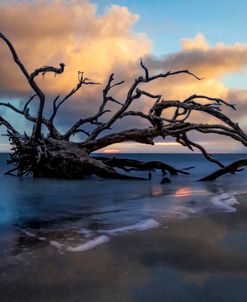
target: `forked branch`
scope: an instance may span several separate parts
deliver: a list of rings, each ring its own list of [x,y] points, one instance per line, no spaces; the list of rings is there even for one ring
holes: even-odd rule
[[[155,161],[146,163],[125,159],[116,159],[92,158],[90,153],[100,150],[113,144],[131,141],[144,144],[155,145],[157,139],[164,139],[171,138],[181,145],[193,151],[197,148],[207,160],[219,166],[220,170],[201,180],[211,180],[227,173],[233,173],[246,165],[246,160],[239,161],[229,166],[225,167],[223,163],[213,157],[201,144],[190,137],[190,133],[205,134],[215,134],[228,137],[247,147],[247,134],[224,112],[225,107],[236,111],[236,105],[221,99],[195,94],[181,100],[166,99],[161,95],[145,89],[145,85],[160,79],[165,79],[179,75],[186,75],[198,80],[203,80],[187,69],[168,71],[164,73],[152,74],[142,59],[139,63],[144,74],[134,79],[128,88],[124,85],[123,88],[127,90],[123,98],[119,99],[116,93],[111,93],[125,83],[124,81],[115,81],[113,72],[109,77],[102,93],[102,98],[97,111],[90,116],[81,118],[64,133],[55,127],[54,121],[61,107],[77,93],[83,85],[95,85],[100,84],[85,77],[82,71],[78,71],[78,81],[75,87],[63,97],[59,94],[53,99],[51,115],[47,118],[44,114],[47,97],[36,81],[38,76],[44,76],[48,73],[52,73],[56,76],[64,72],[65,65],[61,62],[60,67],[44,66],[29,73],[17,54],[16,50],[6,36],[0,33],[0,37],[7,45],[16,63],[34,92],[21,109],[10,102],[6,103],[0,102],[1,106],[21,115],[34,124],[34,128],[31,137],[26,134],[22,135],[4,118],[0,116],[0,126],[7,128],[7,134],[13,146],[10,163],[17,165],[10,173],[17,171],[18,175],[31,174],[35,176],[78,178],[84,175],[93,174],[108,178],[131,179],[141,179],[134,176],[124,175],[113,169],[119,168],[126,172],[136,170],[143,171],[155,169],[167,171],[173,174],[186,172],[178,170],[166,164]],[[114,132],[114,127],[119,120],[131,117],[144,120],[148,125],[144,127],[129,128]],[[150,103],[147,111],[132,109],[136,102],[140,102],[144,99]],[[36,97],[39,101],[36,115],[31,115],[29,108]],[[71,137],[77,133],[83,133],[80,143],[71,141]],[[42,125],[49,130],[46,135],[41,135]],[[216,122],[204,122],[208,117]],[[200,122],[195,122],[195,113]]]

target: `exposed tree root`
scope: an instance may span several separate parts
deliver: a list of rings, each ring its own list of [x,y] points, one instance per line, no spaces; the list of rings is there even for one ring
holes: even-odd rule
[[[4,174],[21,176],[24,175],[31,175],[34,177],[61,178],[66,179],[80,179],[90,175],[96,175],[103,178],[134,180],[147,180],[152,178],[150,171],[160,170],[164,176],[169,173],[171,175],[185,174],[188,176],[189,172],[177,169],[170,165],[159,161],[155,161],[143,162],[135,159],[119,158],[113,157],[113,158],[98,156],[92,157],[77,143],[49,138],[37,141],[32,140],[25,136],[21,136],[16,133],[9,132],[9,136],[13,147],[13,152],[8,161],[13,167]],[[222,168],[203,178],[199,181],[212,181],[228,173],[234,173],[240,171],[240,168],[247,166],[247,159],[242,159]],[[123,174],[118,172],[113,168],[118,168],[128,173],[132,171],[149,171],[147,178]],[[167,182],[165,177],[160,183]]]
[[[98,110],[90,116],[82,117],[63,133],[55,126],[55,120],[62,105],[67,102],[85,85],[94,85],[99,84],[86,78],[82,72],[78,71],[78,80],[75,86],[64,96],[58,95],[53,99],[51,112],[47,116],[47,96],[37,80],[39,76],[44,76],[48,73],[52,73],[58,76],[62,75],[66,64],[60,63],[59,67],[45,66],[38,68],[31,72],[25,67],[12,44],[5,35],[0,32],[0,38],[5,44],[12,55],[14,61],[26,80],[33,92],[31,96],[22,107],[16,107],[12,103],[0,102],[0,107],[4,107],[21,116],[33,125],[33,131],[28,135],[23,131],[19,131],[8,121],[0,115],[0,126],[5,127],[13,147],[13,151],[8,162],[14,166],[6,173],[11,175],[15,173],[20,176],[30,174],[35,177],[49,177],[75,179],[94,174],[104,178],[125,179],[147,179],[118,173],[114,168],[119,168],[126,172],[137,171],[149,171],[148,179],[152,178],[151,170],[159,170],[164,174],[178,175],[178,173],[190,174],[184,170],[178,170],[167,164],[158,161],[142,162],[137,160],[114,158],[94,158],[90,156],[94,151],[98,151],[113,144],[127,142],[135,142],[143,144],[155,145],[155,139],[160,138],[164,140],[168,137],[175,139],[179,144],[193,151],[197,148],[208,161],[212,162],[223,168],[200,180],[213,180],[226,173],[234,173],[238,168],[246,165],[246,160],[242,160],[226,167],[205,150],[198,142],[194,142],[189,136],[192,131],[198,134],[215,134],[229,137],[247,147],[247,136],[237,123],[231,120],[223,110],[225,107],[236,110],[235,105],[218,98],[194,94],[182,100],[166,100],[160,95],[156,95],[148,91],[144,90],[146,85],[160,79],[165,79],[179,75],[185,75],[201,81],[203,79],[186,69],[162,72],[153,75],[141,60],[140,64],[142,69],[142,74],[133,80],[120,100],[112,92],[115,86],[123,85],[124,81],[115,82],[113,72],[109,77],[105,87],[102,92],[102,99]],[[145,127],[137,128],[128,128],[121,131],[113,129],[118,121],[130,116],[145,122]],[[140,102],[144,98],[149,98],[150,106],[148,112],[136,111],[133,107],[136,101]],[[71,142],[71,137],[78,133],[82,134],[80,143]],[[30,106],[31,102],[36,104],[36,113],[31,115]],[[195,113],[199,116],[196,123],[191,117]],[[215,123],[207,123],[207,121],[215,120]],[[48,134],[43,135],[43,131]],[[168,180],[163,178],[163,182]]]
[[[30,175],[37,177],[59,178],[68,179],[80,179],[89,175],[96,175],[103,178],[135,180],[147,180],[148,178],[132,176],[119,173],[111,166],[106,164],[102,160],[90,157],[88,154],[75,143],[64,141],[51,139],[47,139],[38,143],[23,137],[19,137],[11,135],[12,143],[14,145],[13,152],[7,162],[15,167],[4,173],[10,175],[19,175],[17,176]]]

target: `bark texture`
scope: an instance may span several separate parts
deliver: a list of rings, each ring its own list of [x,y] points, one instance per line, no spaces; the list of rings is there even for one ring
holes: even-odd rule
[[[157,95],[145,90],[145,85],[160,79],[166,79],[180,74],[191,77],[198,81],[203,80],[188,70],[177,70],[153,75],[141,60],[140,64],[143,74],[135,79],[128,89],[124,100],[119,100],[111,94],[113,88],[122,85],[125,81],[115,82],[113,72],[109,77],[102,93],[102,100],[97,111],[92,116],[82,117],[63,134],[56,126],[54,121],[62,105],[74,95],[85,85],[98,85],[99,83],[92,81],[84,76],[83,72],[78,71],[78,81],[73,89],[62,98],[59,94],[54,98],[51,116],[45,116],[44,111],[47,99],[45,92],[40,88],[36,81],[40,75],[44,77],[46,73],[53,73],[60,76],[64,71],[66,65],[62,62],[58,67],[44,66],[29,72],[20,59],[13,45],[4,34],[0,33],[0,37],[9,49],[14,61],[26,79],[33,93],[21,109],[16,107],[10,103],[0,103],[0,107],[7,108],[25,117],[34,127],[30,136],[23,131],[15,129],[4,117],[0,115],[0,126],[5,127],[13,150],[8,163],[13,166],[7,173],[21,176],[30,174],[36,177],[79,178],[93,174],[106,178],[131,179],[147,179],[127,174],[132,171],[148,171],[147,180],[151,178],[151,171],[160,170],[164,176],[167,171],[170,175],[189,174],[186,170],[178,170],[165,163],[154,161],[144,163],[136,160],[99,157],[93,157],[92,153],[110,145],[129,141],[154,145],[157,137],[165,139],[170,136],[183,146],[188,148],[192,151],[198,150],[204,155],[205,159],[212,162],[221,168],[217,173],[201,180],[209,180],[214,179],[228,172],[232,173],[244,164],[233,164],[233,167],[227,167],[206,151],[204,147],[189,137],[191,132],[195,132],[203,134],[216,134],[229,137],[247,147],[247,136],[237,123],[233,121],[224,112],[225,106],[236,111],[236,106],[221,99],[195,94],[183,100],[165,100],[162,95]],[[149,125],[145,128],[133,128],[115,132],[112,130],[118,120],[123,119],[130,116],[140,119],[144,119]],[[144,97],[149,99],[151,104],[148,112],[134,111],[131,105],[140,100]],[[197,123],[192,121],[191,116],[194,112],[213,117],[216,123],[204,123],[203,118]],[[80,132],[84,137],[81,142],[76,143],[71,140],[72,136]],[[32,102],[37,102],[37,115],[30,115],[30,106]],[[119,108],[113,112],[108,108],[112,102]],[[46,128],[47,136],[42,136],[42,128]]]

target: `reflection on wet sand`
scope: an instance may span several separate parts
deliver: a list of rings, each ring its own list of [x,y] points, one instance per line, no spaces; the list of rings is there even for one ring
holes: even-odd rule
[[[175,193],[176,198],[177,197],[181,197],[188,196],[192,194],[192,189],[189,187],[181,187],[183,188],[179,188]]]
[[[173,220],[168,223],[168,228],[161,227],[157,229],[143,232],[122,235],[115,237],[108,243],[88,252],[58,254],[56,249],[43,240],[42,243],[35,242],[34,237],[29,237],[30,242],[25,242],[27,250],[23,250],[19,256],[21,260],[7,269],[8,273],[2,276],[0,291],[3,301],[63,301],[163,301],[172,297],[174,301],[191,301],[191,293],[201,301],[217,301],[217,292],[231,280],[231,294],[226,290],[221,296],[222,301],[232,301],[234,293],[236,301],[246,301],[247,295],[247,288],[242,285],[246,284],[247,274],[247,256],[246,252],[247,244],[247,207],[243,202],[236,213],[228,213],[214,214],[181,220]],[[12,237],[12,243],[15,242],[16,248],[23,247],[24,240],[20,236]],[[28,252],[29,243],[32,247],[32,256]],[[228,241],[235,237],[236,244]],[[242,241],[241,247],[236,243]],[[178,289],[174,293],[174,286]]]
[[[246,254],[247,246],[247,195],[237,196],[238,204],[235,195],[246,191],[246,178],[238,175],[229,175],[231,182],[230,189],[228,176],[214,183],[201,183],[194,181],[210,167],[203,164],[199,157],[174,156],[160,155],[160,160],[170,160],[183,168],[185,163],[197,163],[201,170],[195,175],[174,177],[171,184],[159,185],[161,175],[153,175],[152,181],[144,182],[107,181],[92,179],[81,182],[72,182],[52,180],[8,178],[0,175],[2,189],[0,203],[0,302],[7,302],[90,302],[164,302],[189,302],[194,301],[247,302],[247,258]],[[145,159],[152,160],[152,155],[144,155]],[[229,159],[233,162],[234,155],[228,155]]]

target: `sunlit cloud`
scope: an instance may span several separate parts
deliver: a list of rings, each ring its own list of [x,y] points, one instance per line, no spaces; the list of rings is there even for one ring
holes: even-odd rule
[[[209,50],[210,47],[208,42],[206,40],[203,34],[202,33],[198,33],[195,37],[196,38],[188,39],[181,39],[181,44],[183,49],[187,51],[202,50],[206,51]]]
[[[57,65],[63,61],[66,65],[65,74],[61,77],[48,76],[41,83],[49,92],[65,92],[73,87],[76,83],[78,70],[84,71],[87,75],[100,82],[104,82],[106,77],[118,65],[126,67],[129,62],[136,60],[150,52],[151,44],[147,37],[142,33],[133,33],[132,28],[133,24],[138,21],[138,16],[129,12],[127,8],[114,5],[108,8],[104,15],[97,15],[95,5],[86,0],[56,1],[42,1],[0,1],[0,28],[13,42],[18,52],[29,70],[46,65]],[[1,73],[6,75],[0,79],[0,87],[13,92],[25,92],[27,88],[21,75],[17,71],[6,48],[0,41],[0,56],[5,59],[1,61]]]
[[[110,73],[114,70],[116,80],[126,80],[126,84],[113,91],[116,96],[123,100],[131,80],[142,72],[139,66],[139,60],[141,56],[152,73],[165,72],[169,70],[188,69],[204,79],[200,81],[185,75],[159,81],[145,88],[166,98],[183,99],[194,93],[208,95],[214,97],[220,97],[237,104],[238,111],[234,112],[227,109],[227,113],[239,122],[241,126],[246,127],[246,91],[242,89],[229,89],[224,83],[225,75],[246,71],[247,57],[247,44],[226,45],[219,43],[214,46],[210,45],[203,33],[199,33],[193,38],[181,38],[181,51],[156,57],[152,53],[152,37],[147,37],[144,32],[138,33],[133,30],[133,25],[138,22],[139,16],[130,12],[127,7],[112,5],[108,7],[102,15],[97,13],[97,6],[90,1],[82,0],[58,1],[39,0],[31,1],[0,1],[0,28],[11,40],[29,71],[44,65],[57,65],[62,62],[66,63],[65,73],[61,76],[47,75],[39,80],[40,84],[49,95],[48,104],[56,94],[60,93],[64,95],[76,85],[78,70],[84,71],[87,76],[103,85],[91,87],[83,87],[77,96],[63,107],[60,117],[56,121],[60,128],[65,129],[79,118],[96,111],[101,101],[101,91]],[[24,99],[32,94],[23,77],[13,62],[6,46],[0,40],[0,56],[1,60],[0,71],[3,76],[0,79],[0,97],[7,97],[13,100],[17,95]],[[147,125],[140,118],[130,119],[125,118],[116,124],[116,130]],[[158,142],[156,150],[172,152],[181,149],[176,142]],[[144,150],[142,145],[125,143],[112,148],[127,151],[134,150]],[[150,100],[144,99],[134,103],[133,108],[147,112],[150,107]],[[203,120],[207,122],[213,122],[212,118],[204,115]],[[234,142],[229,149],[238,150]],[[194,115],[195,120],[202,119],[201,115]],[[195,140],[200,141],[201,137],[195,136]],[[146,151],[153,147],[146,146]],[[226,141],[222,137],[221,144]],[[213,146],[213,151],[218,149]]]

